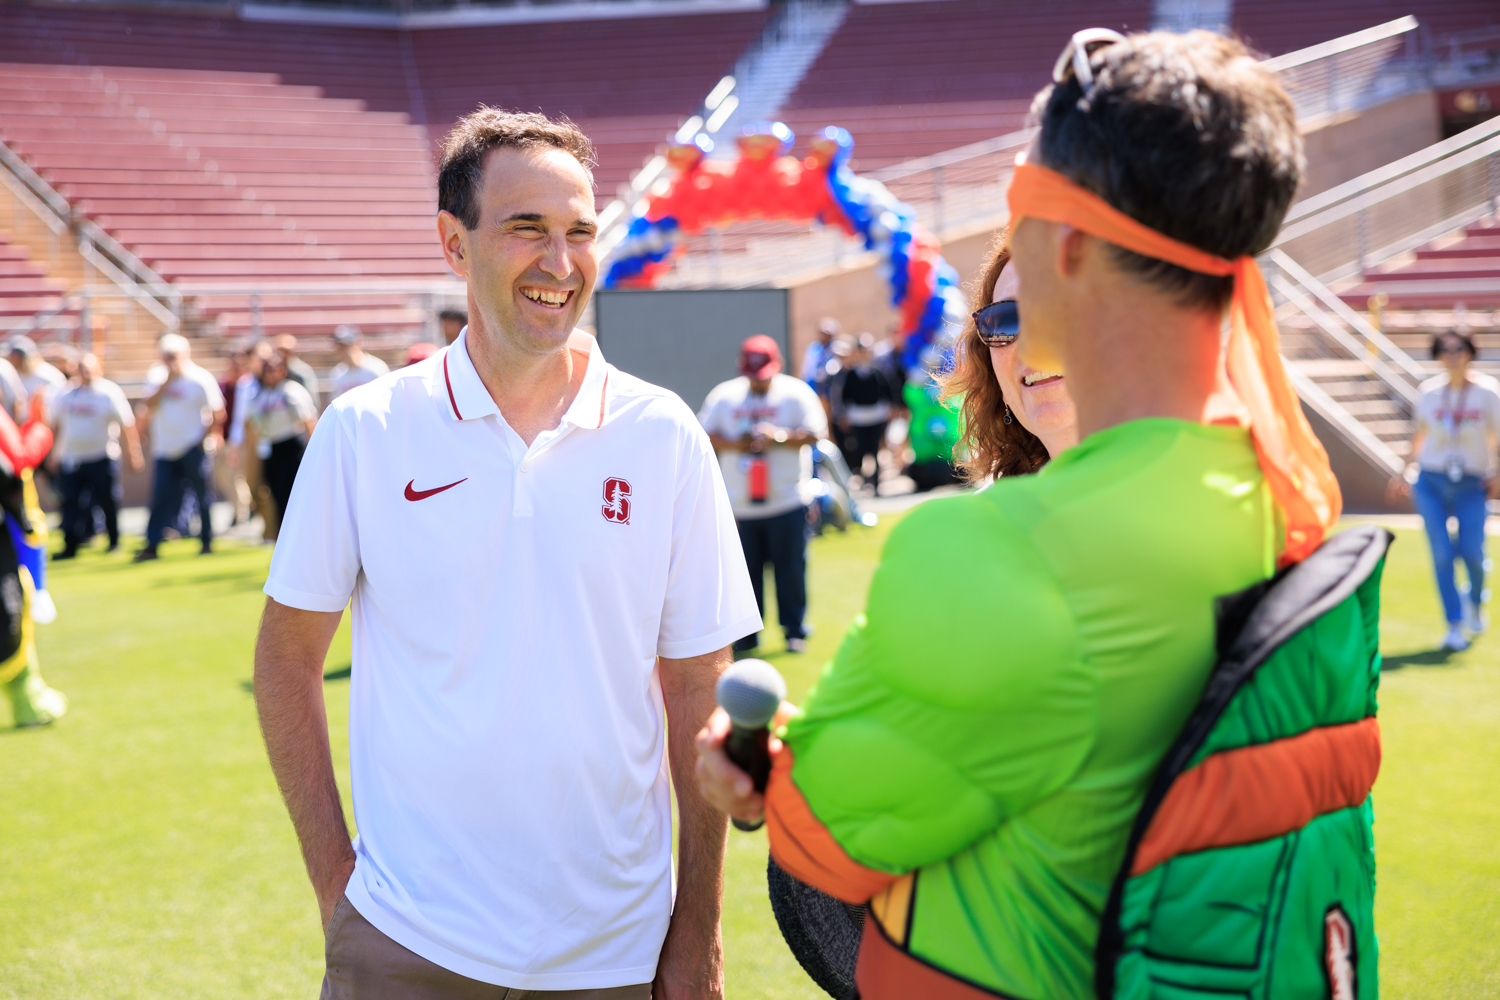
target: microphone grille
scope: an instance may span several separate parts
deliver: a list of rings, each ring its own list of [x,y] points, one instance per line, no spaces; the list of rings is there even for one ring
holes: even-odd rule
[[[738,661],[722,674],[716,686],[716,699],[737,725],[752,729],[764,727],[770,722],[786,695],[786,683],[776,668],[764,660],[751,658]]]

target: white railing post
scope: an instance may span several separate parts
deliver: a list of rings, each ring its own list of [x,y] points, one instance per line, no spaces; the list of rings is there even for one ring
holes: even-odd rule
[[[945,227],[945,200],[946,196],[944,180],[944,167],[940,165],[933,170],[934,208],[934,234],[940,237]]]
[[[1488,161],[1488,180],[1490,213],[1492,217],[1500,213],[1500,152],[1490,154]]]
[[[260,291],[250,293],[249,300],[250,324],[252,340],[257,342],[263,338],[262,302]]]
[[[91,289],[86,285],[81,294],[77,340],[84,350],[92,351]]]

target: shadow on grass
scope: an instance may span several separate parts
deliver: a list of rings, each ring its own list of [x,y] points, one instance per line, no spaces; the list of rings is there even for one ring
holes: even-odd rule
[[[52,724],[23,726],[7,725],[0,729],[0,737],[23,734],[40,733],[52,730],[57,723],[50,723]]]
[[[341,667],[329,670],[323,675],[324,683],[350,679],[352,672],[352,664],[347,664]],[[253,693],[254,687],[253,680],[242,680],[239,685],[246,693]]]
[[[1454,652],[1443,648],[1382,657],[1382,671],[1386,672],[1403,669],[1408,666],[1444,666],[1451,662]]]
[[[150,581],[150,586],[157,588],[226,583],[244,585],[251,585],[258,590],[265,582],[265,571],[256,565],[241,571],[233,571],[162,577]]]

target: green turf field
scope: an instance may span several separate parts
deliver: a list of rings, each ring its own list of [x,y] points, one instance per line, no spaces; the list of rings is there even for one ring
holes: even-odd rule
[[[251,649],[268,549],[227,547],[211,558],[196,558],[196,543],[170,543],[159,563],[137,566],[97,551],[53,568],[52,587],[61,617],[38,632],[44,672],[74,702],[71,713],[50,730],[0,731],[0,762],[7,776],[0,826],[0,998],[303,998],[315,996],[321,973],[321,939],[294,838],[262,753],[250,691]],[[1386,997],[1496,997],[1500,988],[1500,858],[1495,851],[1500,812],[1500,633],[1449,660],[1427,652],[1439,638],[1437,603],[1421,534],[1404,531],[1394,549],[1386,578],[1384,647],[1390,664],[1381,695],[1386,760],[1376,792],[1382,975]],[[764,896],[765,836],[733,833],[724,918],[729,997],[819,997],[781,943]],[[808,688],[861,603],[884,533],[895,520],[886,517],[879,528],[831,535],[813,543],[810,589],[816,634],[805,657],[768,656],[786,673],[795,699]],[[347,680],[328,685],[334,745],[344,746]],[[348,666],[347,627],[329,655],[329,671]],[[980,600],[932,629],[962,628],[966,615],[985,613]]]

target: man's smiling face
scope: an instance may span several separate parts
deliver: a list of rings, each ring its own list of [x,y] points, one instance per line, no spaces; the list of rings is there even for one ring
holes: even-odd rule
[[[599,267],[593,189],[588,175],[574,155],[556,148],[524,149],[501,147],[488,153],[478,197],[480,212],[479,225],[470,232],[455,224],[463,255],[454,268],[469,281],[470,293],[487,332],[526,352],[547,353],[561,348],[578,322],[596,281]]]

